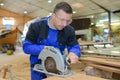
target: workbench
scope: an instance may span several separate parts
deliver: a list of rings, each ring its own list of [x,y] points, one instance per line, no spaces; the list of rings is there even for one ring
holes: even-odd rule
[[[44,79],[45,80],[108,80],[106,79],[100,78],[87,75],[78,73],[75,73],[77,74],[64,78],[63,78],[55,76]]]
[[[83,50],[84,45],[85,47],[86,45],[87,49],[90,49],[90,47],[94,47],[96,49],[98,48],[94,46],[97,45],[103,45],[103,49],[104,47],[105,49],[107,44],[111,44],[111,42],[99,42],[87,41],[79,41],[79,43]]]
[[[113,47],[111,48],[102,49],[90,50],[82,50],[81,52],[86,55],[98,55],[109,56],[113,56],[120,57],[120,47]]]
[[[94,47],[95,42],[91,41],[79,41],[79,43],[81,47],[81,49],[84,49],[84,46],[86,46],[88,50],[89,48],[90,50],[90,46],[95,48],[96,49],[98,48]]]

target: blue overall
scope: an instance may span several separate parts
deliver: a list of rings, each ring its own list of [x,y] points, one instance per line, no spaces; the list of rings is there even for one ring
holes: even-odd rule
[[[33,70],[33,69],[34,66],[31,65],[39,62],[40,63],[42,62],[38,60],[38,56],[42,50],[43,50],[44,46],[53,46],[59,49],[60,49],[61,53],[63,54],[64,49],[67,48],[68,50],[68,52],[74,52],[79,58],[80,56],[80,45],[79,44],[72,46],[60,46],[58,41],[57,38],[58,34],[58,30],[54,29],[50,26],[48,21],[49,19],[50,18],[46,18],[47,24],[49,27],[49,31],[47,39],[44,39],[42,43],[43,44],[39,44],[39,37],[37,41],[38,44],[33,44],[30,42],[26,40],[23,42],[23,50],[26,54],[30,54],[30,58],[31,68],[31,80],[41,80],[47,77],[46,76],[44,73],[41,73]]]

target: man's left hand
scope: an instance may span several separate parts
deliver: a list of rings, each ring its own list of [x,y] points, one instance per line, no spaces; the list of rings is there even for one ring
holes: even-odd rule
[[[68,62],[66,63],[70,64],[74,64],[78,62],[79,57],[76,55],[74,54],[76,53],[70,52],[68,56],[67,55],[67,59],[70,59],[70,63]]]

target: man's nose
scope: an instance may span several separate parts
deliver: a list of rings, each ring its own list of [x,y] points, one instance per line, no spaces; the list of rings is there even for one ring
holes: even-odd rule
[[[62,26],[67,26],[67,22],[65,21],[64,20],[62,24],[64,25]]]

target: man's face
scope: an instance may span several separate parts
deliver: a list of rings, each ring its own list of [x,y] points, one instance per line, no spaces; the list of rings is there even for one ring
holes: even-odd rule
[[[54,25],[58,30],[62,30],[64,28],[72,22],[72,18],[71,20],[72,16],[72,14],[69,14],[63,11],[64,10],[60,10],[56,13],[53,13],[54,19]]]

